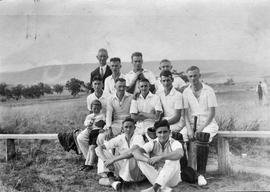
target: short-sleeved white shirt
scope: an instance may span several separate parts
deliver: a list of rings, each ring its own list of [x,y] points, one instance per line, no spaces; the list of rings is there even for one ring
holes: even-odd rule
[[[216,107],[218,106],[217,101],[214,90],[209,86],[203,83],[202,84],[202,89],[199,98],[197,99],[194,95],[190,86],[189,86],[185,89],[183,93],[184,101],[184,108],[189,109],[190,113],[190,116],[198,116],[202,118],[207,118],[210,112],[210,107]],[[190,120],[192,120],[192,117],[190,117]],[[215,121],[214,118],[213,121]]]
[[[152,94],[150,91],[147,96],[145,98],[140,94],[138,98],[135,101],[134,98],[131,102],[130,113],[132,114],[136,114],[140,112],[150,113],[152,111],[163,111],[162,108],[161,104],[160,99],[156,94]],[[155,121],[154,119],[145,119],[145,120],[137,122],[137,127],[142,128],[148,128],[153,126]]]
[[[139,145],[137,146],[142,147],[145,143],[143,138],[142,135],[133,134],[133,136],[131,138],[129,146],[125,137],[125,134],[121,134],[113,138],[108,141],[105,141],[104,144],[107,150],[117,148],[120,154],[124,153],[131,148],[136,145]]]
[[[115,81],[112,76],[111,74],[110,76],[109,76],[105,79],[104,86],[104,92],[107,94],[105,95],[111,94],[109,95],[114,95],[116,93],[115,86]],[[125,80],[125,75],[121,73],[119,77],[120,78],[124,78]]]
[[[173,78],[174,78],[173,85],[174,88],[179,89],[183,87],[184,86],[186,86],[186,84],[182,79],[181,77],[177,76],[174,75]],[[159,76],[158,79],[157,78],[155,85],[157,95],[160,92],[164,91],[164,88],[161,82],[161,78]]]
[[[84,122],[85,127],[86,126],[89,126],[90,123],[94,124],[93,125],[93,129],[99,129],[99,128],[95,126],[95,122],[97,122],[101,120],[103,120],[105,123],[105,115],[103,113],[95,114],[94,113],[87,115],[87,116]]]
[[[130,116],[129,111],[130,113],[130,108],[132,97],[132,95],[128,95],[126,92],[125,94],[121,101],[119,99],[116,95],[112,96],[108,99],[107,105],[106,120],[106,126],[109,127],[111,126],[113,120],[123,120],[127,117]]]
[[[150,155],[150,157],[156,156],[164,154],[169,153],[178,149],[182,149],[182,146],[180,142],[171,138],[170,137],[165,146],[163,150],[162,146],[159,141],[157,137],[156,139],[155,139],[144,144],[144,146],[142,147],[145,151],[146,153]],[[160,161],[159,167],[162,167],[164,165],[165,161],[161,162]]]
[[[102,113],[106,115],[106,108],[108,95],[107,95],[103,92],[102,96],[99,98],[98,99],[96,95],[95,92],[87,96],[87,107],[90,112],[91,110],[91,103],[95,100],[99,100],[101,102],[102,106]]]
[[[149,80],[150,84],[155,84],[156,80],[156,78],[154,74],[154,73],[149,70],[145,69],[143,69],[143,72],[142,72],[145,78]],[[132,81],[135,77],[136,74],[133,70],[129,72],[130,73],[125,74],[126,81],[126,85],[129,86],[130,86],[130,85]],[[138,80],[136,84],[135,91],[133,92],[138,92],[139,88],[138,90]]]
[[[164,117],[169,118],[173,117],[175,114],[175,110],[178,109],[184,109],[183,102],[183,98],[181,93],[174,88],[173,87],[168,95],[167,94],[166,96],[164,91],[158,93],[159,96],[161,100],[162,108],[163,106]]]

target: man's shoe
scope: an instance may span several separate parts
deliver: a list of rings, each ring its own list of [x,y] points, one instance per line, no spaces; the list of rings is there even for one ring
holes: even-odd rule
[[[167,187],[162,187],[160,191],[163,192],[173,192],[173,189],[169,187],[165,186]]]
[[[198,178],[198,184],[199,186],[203,186],[207,185],[207,182],[204,176],[203,175],[199,175]]]
[[[87,172],[95,168],[94,167],[93,165],[83,165],[80,169],[80,171],[86,171]]]
[[[144,190],[141,190],[141,192],[155,192],[154,188],[152,187],[148,188]]]
[[[110,185],[112,186],[114,190],[119,191],[121,187],[122,183],[119,181],[115,181]]]
[[[100,178],[99,180],[99,184],[105,186],[110,186],[111,185],[110,182],[109,178],[105,177],[104,178]]]

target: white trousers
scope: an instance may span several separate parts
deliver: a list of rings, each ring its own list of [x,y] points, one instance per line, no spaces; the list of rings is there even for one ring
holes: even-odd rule
[[[138,160],[138,165],[141,170],[143,173],[147,178],[152,185],[153,185],[156,183],[160,185],[161,185],[162,189],[164,187],[173,187],[177,185],[181,180],[180,173],[180,165],[179,160],[174,161],[168,160],[166,160],[164,166],[158,170],[156,169],[152,166],[145,162],[139,161]]]
[[[83,130],[82,133],[81,131],[77,137],[77,141],[80,148],[82,152],[84,157],[85,157],[85,159],[87,158],[87,154],[89,149],[89,133],[90,133],[88,129]]]
[[[125,159],[118,161],[113,164],[114,166],[114,170],[115,174],[120,176],[124,181],[140,181],[144,179],[145,177],[140,170],[136,161],[134,158],[128,158],[130,159]],[[98,150],[96,150],[96,153],[99,158],[98,161],[98,174],[104,173],[105,172],[109,172],[109,169],[105,167],[104,163],[104,160],[113,158],[115,156],[108,150],[103,150],[104,156],[107,158],[105,159],[101,159],[101,156]]]

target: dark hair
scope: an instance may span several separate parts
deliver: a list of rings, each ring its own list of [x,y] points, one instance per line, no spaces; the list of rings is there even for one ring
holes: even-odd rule
[[[131,123],[135,124],[135,120],[130,117],[128,117],[124,119],[122,123],[123,124],[126,122],[133,122]]]
[[[115,81],[115,85],[118,81],[122,82],[126,82],[127,81],[123,78],[117,78]]]
[[[196,66],[193,66],[189,67],[186,71],[186,72],[191,71],[198,70],[200,73],[200,69]]]
[[[110,59],[110,62],[117,62],[121,63],[121,59],[117,57],[114,57]]]
[[[166,119],[162,120],[155,122],[154,127],[155,132],[159,127],[164,127],[164,126],[168,128],[170,131],[170,126],[167,120]]]
[[[160,64],[164,62],[166,62],[171,63],[171,61],[167,59],[162,59],[160,62]]]
[[[96,99],[97,100],[93,100],[91,104],[91,109],[93,105],[97,105],[101,107],[99,108],[102,108],[102,105],[100,101]]]
[[[170,77],[172,78],[172,73],[169,71],[161,71],[160,76],[161,78],[161,76]]]
[[[145,78],[143,78],[138,81],[140,82],[146,82],[150,84],[149,80]]]
[[[92,82],[97,81],[103,81],[101,76],[100,75],[96,75],[95,77],[94,75]]]
[[[134,52],[131,56],[131,61],[133,58],[134,57],[136,56],[137,57],[142,57],[142,53],[140,52]]]

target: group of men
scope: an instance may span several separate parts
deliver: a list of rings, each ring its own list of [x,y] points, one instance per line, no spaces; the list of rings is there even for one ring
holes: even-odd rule
[[[111,58],[109,66],[107,63],[108,55],[107,49],[99,49],[97,56],[100,66],[91,73],[90,81],[92,86],[92,92],[87,98],[87,107],[90,113],[85,122],[87,128],[79,134],[77,139],[86,161],[82,169],[91,171],[95,164],[95,157],[98,156],[97,171],[101,178],[99,183],[108,183],[117,191],[124,181],[129,182],[137,182],[147,178],[152,185],[149,189],[142,191],[171,191],[181,181],[179,160],[184,154],[184,143],[194,139],[198,142],[197,151],[198,185],[206,185],[205,173],[208,154],[208,145],[219,129],[214,117],[217,104],[216,97],[212,88],[200,81],[200,71],[198,67],[194,66],[189,67],[186,71],[189,82],[184,82],[181,77],[172,74],[172,64],[166,58],[159,63],[160,74],[158,78],[149,70],[143,68],[143,54],[137,51],[131,55],[132,70],[126,74],[121,73],[121,60],[117,57]],[[183,140],[174,139],[174,134],[182,136]],[[104,124],[100,123],[104,119]]]

